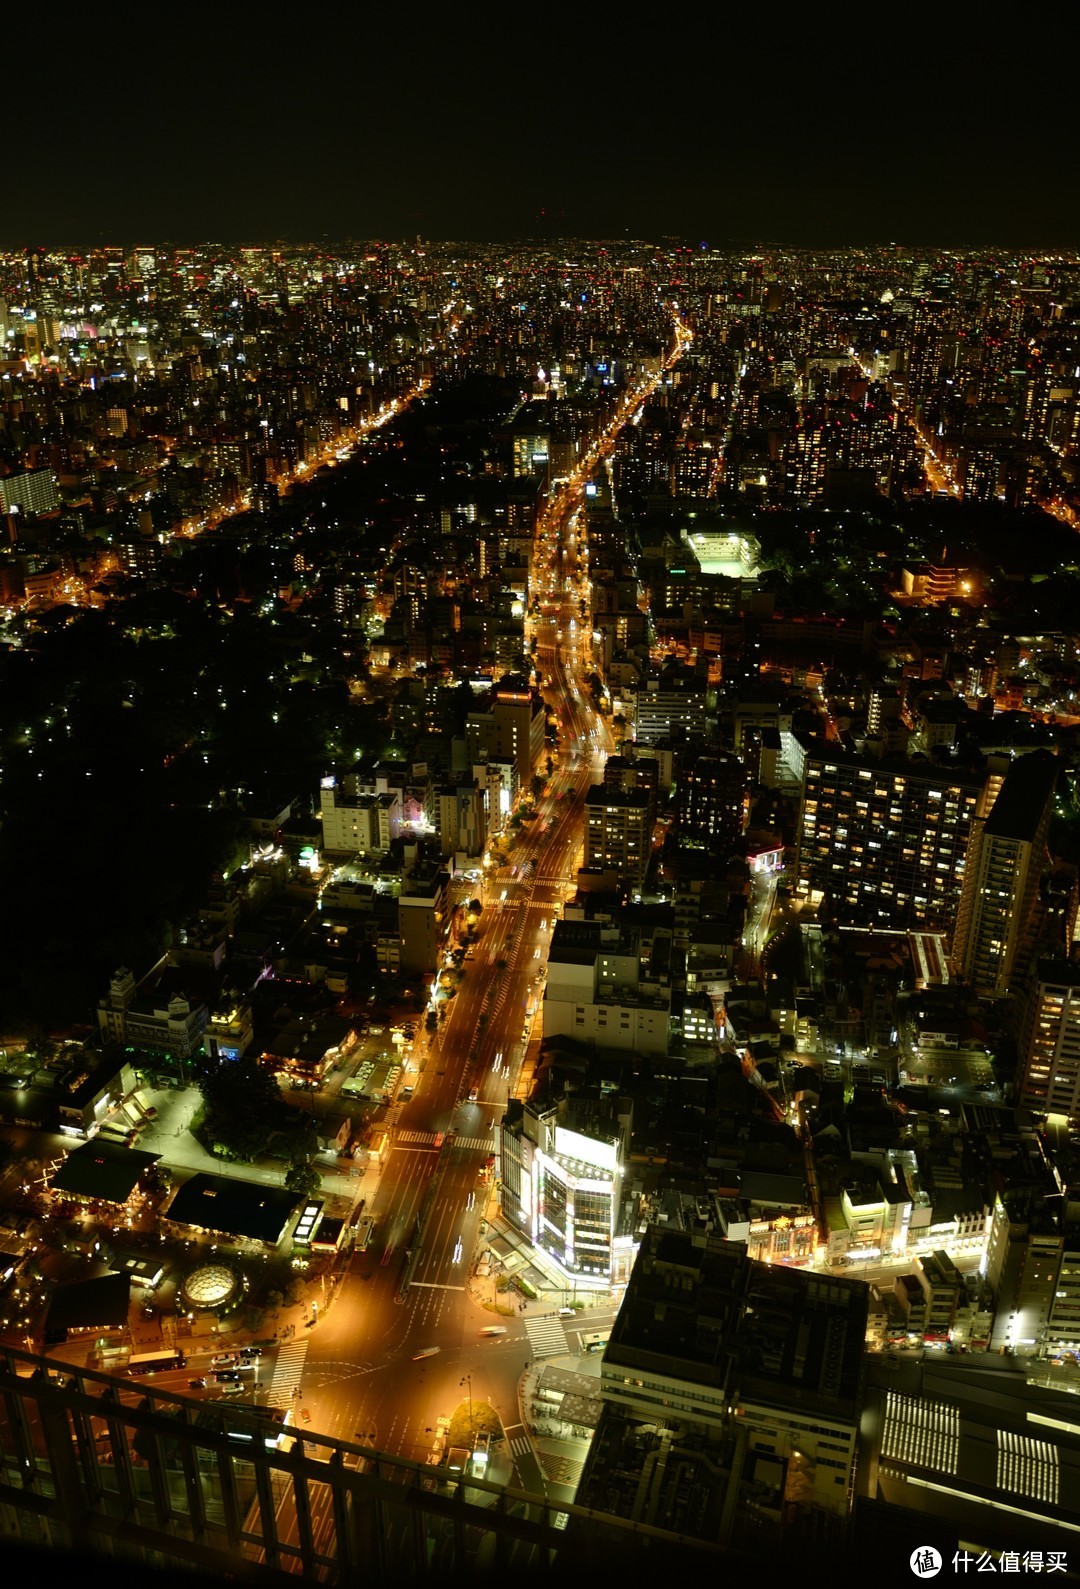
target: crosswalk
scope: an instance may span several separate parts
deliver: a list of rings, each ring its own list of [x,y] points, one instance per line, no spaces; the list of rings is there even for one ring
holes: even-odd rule
[[[394,1147],[405,1147],[415,1151],[434,1148],[438,1140],[435,1133],[412,1130],[403,1130],[396,1133],[394,1140]],[[450,1146],[489,1153],[493,1151],[493,1137],[474,1137],[454,1136],[449,1143]]]
[[[571,1459],[556,1453],[541,1451],[539,1457],[540,1464],[545,1475],[549,1480],[575,1489],[579,1483],[584,1464],[581,1460]]]
[[[273,1378],[269,1386],[267,1399],[271,1406],[284,1407],[291,1404],[293,1391],[299,1386],[309,1345],[308,1338],[288,1343],[280,1349],[275,1365]]]
[[[524,1321],[534,1357],[561,1355],[568,1353],[567,1339],[562,1324],[556,1319],[534,1319],[528,1318]]]
[[[532,1449],[530,1441],[525,1434],[509,1437],[508,1442],[511,1453],[515,1456],[529,1455]]]

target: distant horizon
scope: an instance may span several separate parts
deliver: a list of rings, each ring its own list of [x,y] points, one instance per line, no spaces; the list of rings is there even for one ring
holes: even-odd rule
[[[111,233],[61,239],[29,235],[16,241],[0,241],[0,255],[40,249],[47,253],[116,247],[205,248],[335,248],[345,246],[463,246],[478,247],[527,246],[550,247],[563,243],[590,244],[619,247],[676,247],[694,256],[745,250],[782,250],[793,252],[895,251],[899,253],[932,252],[964,254],[986,252],[1039,254],[1048,257],[1080,257],[1080,244],[1023,241],[1013,242],[986,240],[975,242],[940,240],[914,241],[861,239],[842,242],[784,240],[776,237],[742,236],[693,242],[694,232],[667,232],[618,235],[569,231],[547,235],[530,233],[483,236],[461,234],[444,236],[413,232],[248,235],[232,237],[153,234],[146,230],[124,236]]]

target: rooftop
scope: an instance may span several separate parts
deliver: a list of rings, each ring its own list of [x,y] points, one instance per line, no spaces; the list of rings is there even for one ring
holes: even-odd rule
[[[120,1204],[126,1202],[144,1172],[158,1162],[159,1155],[125,1147],[100,1136],[77,1147],[67,1156],[52,1182],[53,1189],[67,1194]]]
[[[835,1416],[855,1416],[867,1312],[867,1289],[858,1282],[822,1277],[753,1261],[741,1245],[687,1233],[649,1227],[609,1342],[608,1360],[634,1367],[658,1360],[667,1374],[705,1384],[728,1383],[746,1401],[774,1401]]]
[[[180,1187],[168,1208],[166,1217],[172,1221],[219,1233],[277,1244],[292,1214],[302,1199],[289,1190],[201,1172]]]

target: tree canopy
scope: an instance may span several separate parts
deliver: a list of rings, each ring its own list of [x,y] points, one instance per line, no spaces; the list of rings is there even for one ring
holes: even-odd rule
[[[275,1079],[253,1059],[242,1059],[238,1061],[220,1061],[205,1068],[199,1082],[204,1104],[203,1136],[211,1147],[220,1146],[238,1159],[250,1161],[266,1151],[272,1137],[290,1126],[289,1111],[281,1096]]]

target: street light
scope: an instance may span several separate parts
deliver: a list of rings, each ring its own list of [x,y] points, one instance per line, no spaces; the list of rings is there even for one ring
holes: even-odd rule
[[[466,1373],[460,1381],[460,1385],[468,1384],[469,1424],[469,1432],[470,1448],[475,1437],[473,1422],[472,1391],[471,1386],[471,1373]]]

